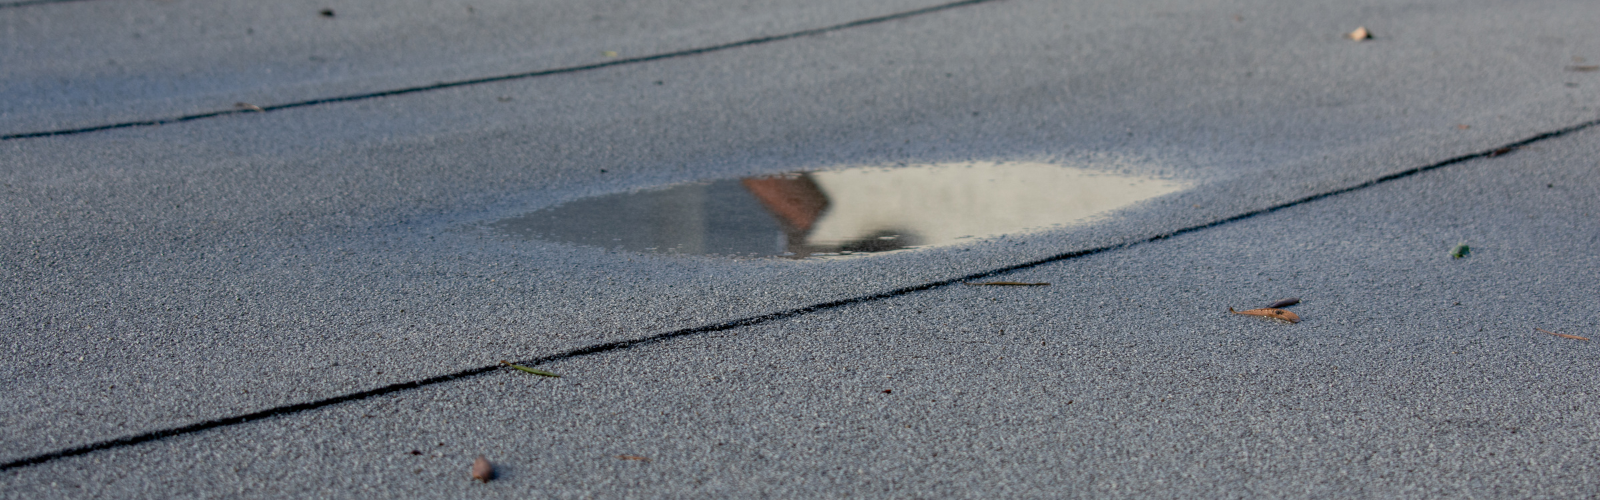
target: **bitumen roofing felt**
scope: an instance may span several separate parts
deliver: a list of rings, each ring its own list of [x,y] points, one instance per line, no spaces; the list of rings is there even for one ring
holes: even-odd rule
[[[0,497],[899,497],[1589,496],[1598,491],[1594,346],[1600,331],[1600,182],[1597,178],[1600,6],[1589,2],[959,2],[241,2],[83,0],[0,4],[0,339]],[[942,246],[837,258],[729,258],[607,248],[505,234],[493,222],[598,196],[791,172],[964,163],[1045,163],[1183,187],[1075,224]],[[1228,314],[1293,296],[1299,324]],[[495,463],[496,479],[482,484],[467,475],[476,455]],[[502,359],[562,375],[551,379],[503,367]],[[965,286],[987,280],[1051,283],[1033,287]],[[1374,39],[1343,37],[1363,25]]]

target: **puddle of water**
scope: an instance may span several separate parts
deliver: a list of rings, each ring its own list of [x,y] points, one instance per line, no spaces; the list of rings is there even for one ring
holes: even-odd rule
[[[1095,215],[1182,189],[1184,185],[1171,181],[1114,175],[1042,163],[1002,163],[980,162],[899,167],[868,167],[722,180],[586,198],[490,224],[496,230],[525,237],[644,252],[792,258],[844,255],[956,244],[1004,234],[1013,234],[1084,222]]]

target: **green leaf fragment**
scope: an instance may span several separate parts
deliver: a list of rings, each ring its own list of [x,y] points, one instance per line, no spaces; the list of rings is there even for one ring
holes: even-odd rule
[[[511,363],[501,359],[500,363],[509,367],[532,374],[541,376],[559,378],[561,375],[546,371],[523,366]]]
[[[1450,253],[1451,257],[1457,259],[1467,257],[1470,253],[1470,247],[1463,243],[1455,246]]]

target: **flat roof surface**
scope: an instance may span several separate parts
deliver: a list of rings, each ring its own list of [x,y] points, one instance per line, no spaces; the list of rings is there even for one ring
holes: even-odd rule
[[[1600,108],[1600,3],[1578,1],[1346,2],[747,1],[73,1],[0,3],[0,483],[0,497],[997,497],[1574,497],[1600,492],[1596,344],[1600,336]],[[788,172],[960,162],[1047,163],[1186,186],[1079,224],[936,247],[830,259],[726,258],[641,252],[516,237],[493,230],[492,222],[599,195]],[[1296,296],[1297,324],[1228,313]],[[481,484],[467,475],[476,455],[494,462],[497,479]],[[506,368],[501,359],[562,375],[553,379]],[[966,286],[991,280],[1051,283],[1034,287]]]

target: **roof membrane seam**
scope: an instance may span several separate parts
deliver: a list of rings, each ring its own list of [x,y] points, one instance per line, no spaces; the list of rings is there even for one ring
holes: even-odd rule
[[[0,135],[0,141],[81,134],[116,129],[163,125],[244,113],[262,113],[327,104],[371,99],[490,83],[573,73],[624,65],[692,56],[742,47],[758,45],[821,34],[912,17],[965,6],[994,2],[999,0],[963,0],[913,10],[856,20],[834,25],[702,47],[596,63],[486,77],[475,78],[341,96],[318,98],[288,103],[208,112],[164,118],[148,119],[82,127]],[[84,1],[89,0],[34,0],[41,2]],[[0,4],[0,9],[5,7],[13,4]]]
[[[24,0],[22,1],[0,3],[0,9],[32,6],[48,4],[88,1],[91,0]]]

